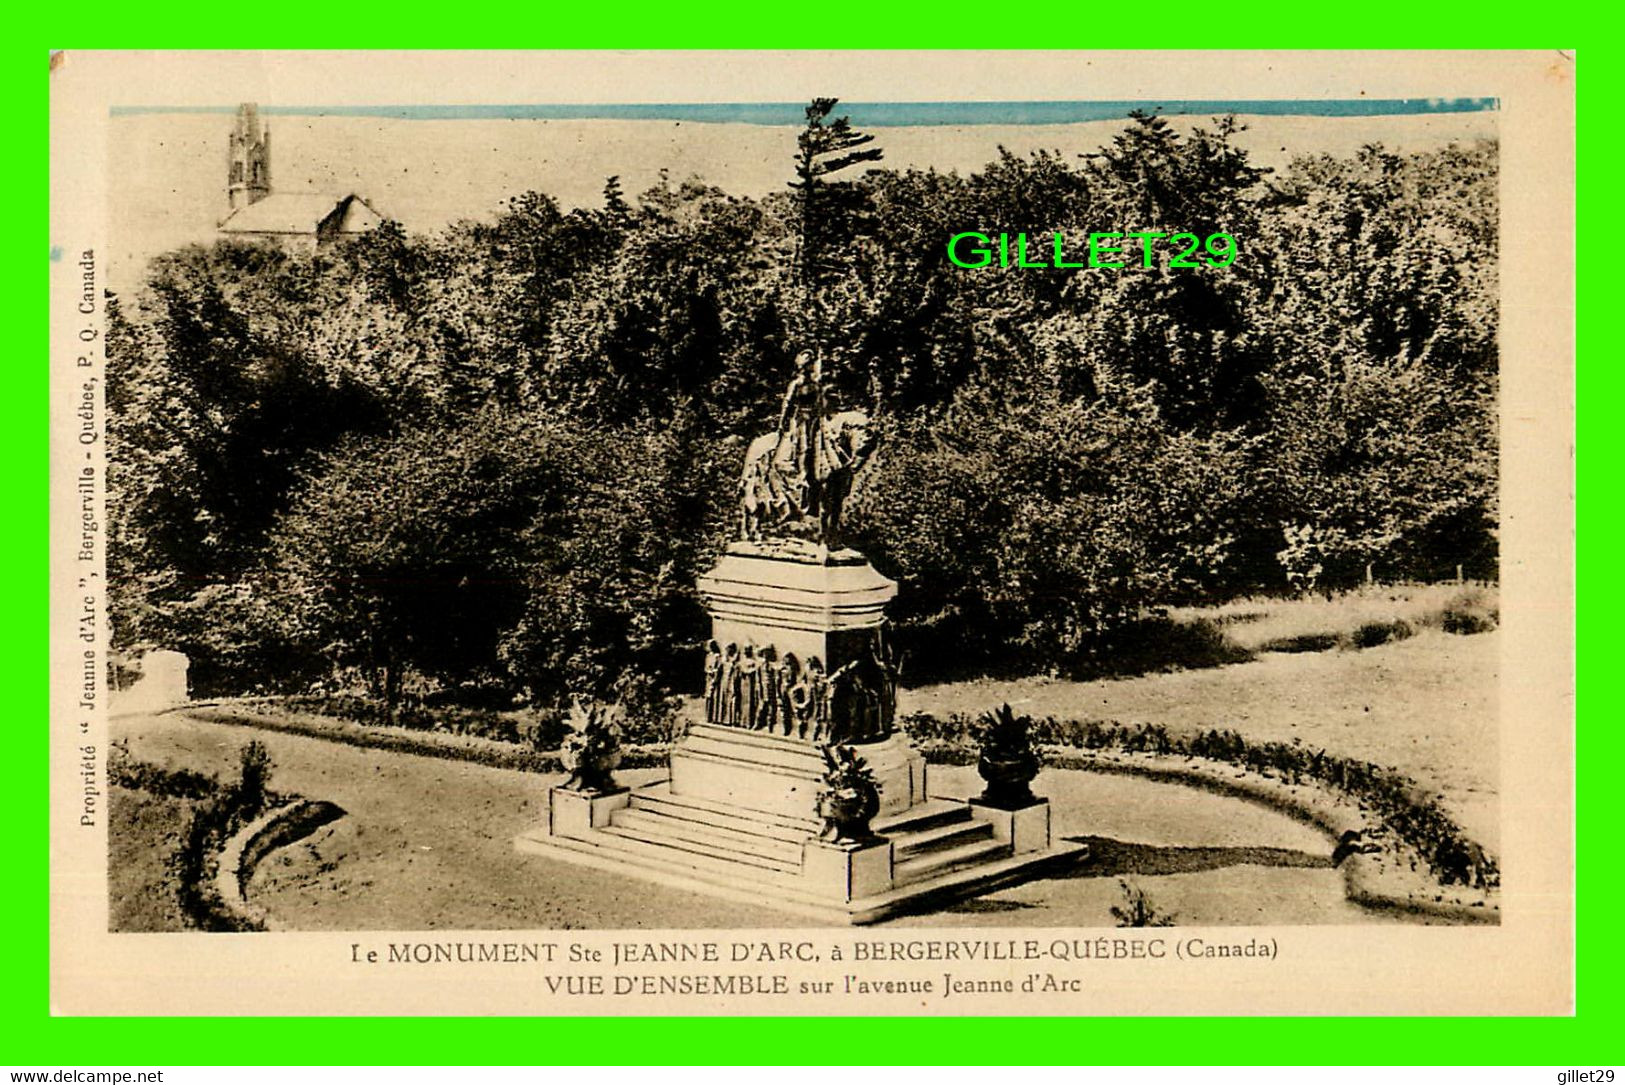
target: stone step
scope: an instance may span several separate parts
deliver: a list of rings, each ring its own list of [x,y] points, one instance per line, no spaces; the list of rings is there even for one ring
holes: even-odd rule
[[[872,830],[881,835],[890,836],[917,832],[944,824],[969,822],[971,818],[969,807],[963,802],[938,799],[932,799],[916,805],[900,813],[875,819],[872,825]]]
[[[929,852],[894,863],[894,882],[899,887],[959,868],[982,863],[991,863],[1010,856],[1010,845],[994,841],[981,841]]]
[[[698,796],[674,795],[661,784],[659,789],[634,791],[630,799],[630,808],[660,815],[798,843],[816,834],[822,824],[815,818],[798,818],[775,812],[751,810]]]
[[[576,857],[600,869],[618,873],[637,875],[641,872],[653,872],[702,886],[726,887],[744,899],[765,901],[777,898],[812,898],[805,890],[799,877],[774,870],[718,860],[698,854],[649,845],[641,841],[599,830],[588,839],[542,837],[517,839],[516,844],[522,851]]]
[[[822,824],[817,818],[799,818],[776,812],[754,810],[702,797],[672,794],[663,783],[632,792],[630,809],[753,835],[769,837],[782,841],[797,843],[817,834]],[[900,814],[874,819],[872,830],[905,845],[914,835],[949,827],[972,827],[980,823],[973,821],[968,807],[962,802],[932,799]]]
[[[919,855],[992,839],[993,827],[986,822],[970,821],[966,822],[952,822],[916,832],[890,835],[894,845],[896,858],[900,861]]]
[[[626,828],[642,838],[684,840],[712,846],[731,852],[755,856],[781,863],[801,864],[801,843],[694,820],[689,820],[639,809],[628,808],[611,814],[611,825]]]
[[[951,901],[988,892],[1082,861],[1088,857],[1087,847],[1066,842],[1045,852],[1013,856],[1004,852],[985,862],[939,871],[874,897],[848,903],[813,893],[802,880],[776,872],[646,846],[597,831],[587,840],[548,836],[544,829],[515,837],[515,847],[520,851],[584,865],[615,874],[640,877],[693,892],[710,894],[749,905],[841,923],[862,924],[943,905]]]
[[[613,825],[594,831],[593,840],[643,858],[677,860],[698,870],[756,880],[800,884],[800,862],[790,863],[735,851],[709,844]]]

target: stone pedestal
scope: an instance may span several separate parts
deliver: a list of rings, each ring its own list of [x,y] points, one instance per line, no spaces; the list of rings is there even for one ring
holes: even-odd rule
[[[587,838],[592,831],[610,825],[613,812],[628,807],[630,790],[623,787],[610,792],[587,792],[553,786],[549,791],[549,830],[552,835],[582,839]]]
[[[848,549],[822,558],[816,552],[786,544],[735,543],[711,571],[698,578],[697,586],[713,618],[713,637],[720,645],[774,647],[780,658],[791,652],[802,662],[817,656],[828,673],[859,657],[885,622],[884,607],[897,593],[896,583],[877,572],[862,555]]]
[[[121,713],[138,712],[157,712],[186,704],[189,699],[189,658],[182,653],[168,650],[155,650],[142,657],[139,664],[140,674],[128,689],[116,693],[113,698],[115,710]]]
[[[856,551],[823,552],[803,543],[784,541],[773,543],[737,543],[696,583],[712,615],[713,632],[706,656],[705,722],[809,739],[816,744],[871,742],[890,734],[896,702],[896,662],[885,636],[884,606],[896,593],[896,584],[881,575]]]
[[[924,759],[903,736],[892,733],[895,679],[884,638],[885,606],[895,596],[897,584],[878,573],[861,554],[849,550],[829,554],[804,543],[784,541],[773,543],[736,542],[697,585],[712,617],[715,651],[708,653],[706,723],[692,727],[672,752],[671,793],[800,818],[812,818],[826,768],[823,750],[827,745],[850,745],[874,774],[880,789],[882,816],[900,813],[926,800]]]
[[[1010,845],[1014,855],[1045,851],[1051,847],[1051,831],[1050,808],[1048,799],[1040,799],[1029,805],[1013,809],[1008,809],[988,804],[975,797],[967,801],[972,818],[991,827],[994,840]]]
[[[820,895],[847,902],[880,895],[894,889],[892,842],[877,840],[860,844],[842,844],[810,839],[803,848],[803,875],[811,889]]]

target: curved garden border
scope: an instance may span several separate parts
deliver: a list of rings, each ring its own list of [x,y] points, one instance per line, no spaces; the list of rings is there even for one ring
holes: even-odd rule
[[[301,799],[268,812],[247,825],[229,839],[219,855],[212,886],[225,909],[239,919],[259,929],[274,929],[265,910],[248,901],[244,890],[258,863],[273,850],[307,837],[318,828],[345,815],[345,811],[332,802]]]
[[[1239,768],[1162,754],[1118,752],[1103,754],[1051,746],[1045,748],[1045,767],[1140,776],[1199,788],[1259,803],[1309,824],[1339,839],[1351,833],[1363,836],[1378,827],[1364,812],[1312,785],[1288,783]],[[1392,909],[1461,922],[1499,924],[1500,905],[1487,897],[1480,902],[1444,899],[1445,888],[1430,900],[1393,883],[1393,878],[1374,855],[1356,851],[1341,860],[1346,896],[1352,901],[1367,907]]]

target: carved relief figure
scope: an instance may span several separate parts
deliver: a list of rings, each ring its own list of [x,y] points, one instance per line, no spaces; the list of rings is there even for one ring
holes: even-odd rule
[[[799,663],[794,653],[787,653],[779,665],[776,689],[777,695],[775,706],[776,731],[782,729],[783,734],[790,736],[796,734],[797,718],[794,697],[794,692],[801,679]]]
[[[871,641],[871,654],[877,673],[877,690],[879,723],[881,731],[889,731],[895,721],[897,695],[902,667],[901,655],[895,652],[882,631],[877,631],[875,638]]]
[[[775,649],[770,645],[762,648],[759,654],[759,672],[761,697],[752,725],[755,729],[775,730],[778,710],[780,670]]]
[[[813,669],[817,661],[815,657],[809,657],[805,667],[799,672],[795,681],[790,690],[790,699],[796,736],[806,738],[812,734],[812,721],[815,705],[815,695],[813,681]]]
[[[819,656],[809,656],[804,664],[791,652],[780,657],[775,647],[707,642],[705,657],[704,711],[707,722],[826,742],[868,741],[888,734],[895,717],[900,660],[879,633],[867,643],[867,652],[829,673]]]
[[[736,644],[730,643],[725,650],[720,670],[721,700],[719,716],[716,722],[723,724],[736,724],[740,697],[738,658],[738,648]]]
[[[704,666],[704,710],[706,722],[717,723],[722,719],[721,702],[723,656],[717,641],[712,639],[707,644]]]
[[[821,675],[818,692],[819,698],[816,713],[815,741],[841,741],[836,737],[837,731],[849,732],[849,724],[844,715],[850,691],[845,688],[858,661],[854,660],[831,672],[827,676]],[[842,695],[838,706],[836,696],[838,688]]]
[[[746,645],[742,651],[738,665],[738,682],[740,692],[736,717],[732,722],[737,726],[752,729],[755,725],[761,696],[761,670],[754,646]]]
[[[807,709],[808,737],[815,742],[827,740],[829,714],[828,683],[820,657],[812,656],[808,658],[805,682],[807,689]]]
[[[828,741],[843,742],[859,740],[867,736],[864,713],[867,692],[858,670],[863,660],[853,660],[830,673],[826,686]]]

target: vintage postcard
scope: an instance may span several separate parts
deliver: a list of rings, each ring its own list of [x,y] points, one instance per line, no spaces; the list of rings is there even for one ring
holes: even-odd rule
[[[64,53],[52,69],[52,1004],[55,1014],[478,1014],[597,1015],[1564,1014],[1573,1013],[1573,56],[1539,53]]]

